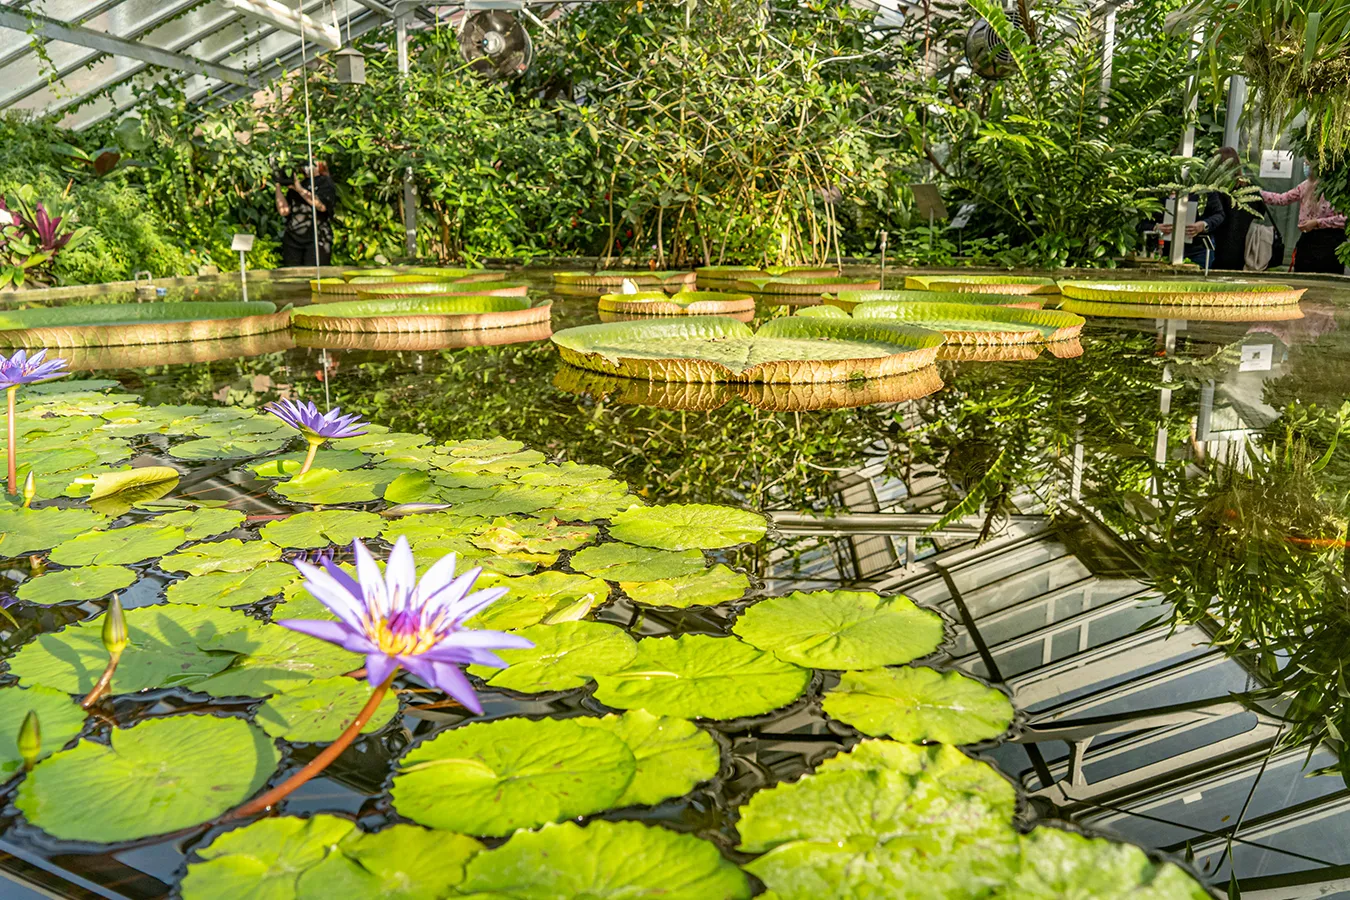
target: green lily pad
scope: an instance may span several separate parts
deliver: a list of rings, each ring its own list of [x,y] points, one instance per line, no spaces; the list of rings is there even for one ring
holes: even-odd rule
[[[123,653],[112,682],[112,694],[124,694],[154,688],[193,684],[228,667],[239,649],[230,642],[239,640],[249,627],[249,620],[235,611],[187,606],[156,606],[128,610],[125,614],[131,643]],[[9,660],[10,670],[25,684],[45,686],[72,694],[85,694],[92,688],[106,667],[108,656],[101,639],[103,619],[99,617],[66,627],[60,632],[39,635]]]
[[[378,499],[387,485],[398,475],[391,470],[367,469],[341,471],[330,469],[312,468],[307,474],[295,476],[286,481],[275,484],[273,488],[280,495],[295,502],[326,505],[366,502]]]
[[[236,658],[229,668],[193,685],[193,689],[218,697],[236,696],[263,697],[300,688],[317,679],[328,678],[354,671],[365,664],[362,657],[335,645],[279,626],[246,620],[249,624],[245,641],[232,640],[231,649],[241,648],[242,655]]]
[[[483,678],[493,687],[527,693],[560,691],[583,687],[595,676],[622,669],[633,660],[637,651],[636,643],[622,628],[597,622],[573,621],[552,625],[533,625],[520,630],[518,634],[534,643],[534,648],[502,650],[498,654],[509,666],[504,669],[475,665],[468,668],[470,673]]]
[[[642,505],[641,499],[627,492],[627,486],[620,482],[596,482],[585,486],[559,491],[560,497],[544,512],[562,521],[573,522],[592,522],[609,519],[626,510]]]
[[[1129,898],[1151,898],[1155,900],[1207,900],[1213,895],[1178,866],[1169,863],[1155,864],[1140,847],[1099,838],[1090,838],[1060,829],[1042,826],[1019,838],[1020,848],[1016,873],[991,896],[999,898],[1025,898],[1029,900],[1058,900],[1064,898],[1089,898],[1093,900],[1125,900]]]
[[[611,470],[600,466],[580,464],[568,461],[560,464],[540,464],[518,474],[515,480],[524,485],[576,487],[611,480],[613,474]]]
[[[169,448],[169,456],[186,461],[248,458],[273,453],[283,448],[290,440],[290,436],[279,436],[244,434],[203,437],[177,444]]]
[[[280,455],[246,465],[258,478],[288,478],[296,475],[303,466],[306,452],[300,451]],[[339,450],[322,448],[316,454],[312,464],[313,467],[344,471],[364,466],[369,460],[367,456],[355,450]]]
[[[242,541],[238,539],[227,539],[220,541],[194,544],[180,552],[163,557],[158,564],[161,569],[168,572],[185,572],[191,575],[203,575],[215,572],[248,572],[261,564],[279,560],[283,549],[265,541]]]
[[[670,717],[658,717],[638,708],[620,715],[609,714],[601,718],[581,717],[570,720],[588,727],[603,728],[626,742],[636,758],[636,772],[626,791],[616,802],[616,806],[653,805],[670,798],[682,796],[701,783],[715,777],[720,767],[720,750],[711,735],[687,720]]]
[[[69,694],[41,686],[26,689],[11,687],[0,689],[0,782],[7,780],[23,768],[23,758],[18,750],[17,741],[24,721],[30,711],[37,714],[41,741],[39,759],[49,756],[78,735],[84,726],[87,714]]]
[[[654,714],[690,718],[727,719],[764,714],[795,701],[804,691],[812,678],[810,671],[777,659],[773,655],[732,638],[717,638],[704,635],[687,635],[676,637],[639,640],[636,658],[626,669],[597,676],[596,700],[618,709],[642,708]]]
[[[191,576],[169,585],[165,597],[171,603],[226,607],[251,604],[282,593],[287,586],[301,581],[302,577],[294,566],[285,562],[267,562],[245,572],[228,572],[220,571]]]
[[[970,743],[997,738],[1008,729],[1015,712],[1006,695],[958,672],[943,673],[922,666],[890,669],[883,668],[845,672],[837,686],[826,692],[822,705],[828,715],[873,736],[887,735],[901,741],[935,741],[954,744]]]
[[[422,447],[430,443],[430,438],[423,435],[389,431],[385,426],[370,425],[365,435],[331,441],[328,446],[344,450],[358,450],[366,454],[379,455],[405,452],[409,450]]]
[[[441,502],[438,487],[426,473],[418,471],[409,471],[401,474],[394,478],[385,489],[384,498],[390,504],[433,502]]]
[[[128,587],[136,581],[137,575],[133,570],[120,566],[85,566],[48,572],[23,583],[16,592],[18,597],[27,602],[43,604],[78,601],[94,600]]]
[[[716,549],[757,542],[765,535],[767,520],[755,513],[729,507],[701,504],[638,507],[618,514],[612,519],[609,531],[614,538],[633,544],[667,550]]]
[[[261,731],[242,720],[203,715],[188,715],[151,719],[129,729],[113,729],[110,746],[86,740],[39,763],[20,786],[15,803],[31,824],[60,839],[110,843],[167,833],[205,822],[237,805],[258,790],[272,774],[278,762],[277,750]]]
[[[438,900],[451,895],[464,876],[464,864],[482,849],[481,843],[464,836],[399,823],[372,834],[360,830],[351,820],[320,813],[309,818],[284,817],[265,819],[218,836],[209,846],[195,850],[201,861],[190,864],[181,886],[182,900],[239,900],[241,885],[248,885],[250,896],[267,900],[325,900],[366,897],[384,900]]]
[[[367,681],[343,677],[335,677],[315,680],[287,692],[272,697],[257,710],[256,721],[272,737],[295,742],[330,742],[337,739],[355,719],[370,698],[373,690]],[[388,691],[367,724],[362,729],[362,733],[371,733],[383,727],[399,712],[399,702],[396,692]]]
[[[862,669],[902,664],[931,653],[942,643],[944,628],[941,617],[935,612],[920,609],[905,596],[883,598],[872,592],[821,591],[809,593],[795,592],[787,596],[765,599],[743,612],[732,630],[748,643],[770,651],[783,660],[804,666],[825,669]]]
[[[477,516],[461,516],[451,512],[433,512],[401,517],[386,525],[379,535],[391,544],[405,536],[415,551],[418,544],[442,540],[449,537],[463,536],[468,544],[468,537],[488,527],[488,520]]]
[[[39,509],[24,509],[13,507],[0,507],[0,556],[11,557],[48,550],[76,537],[100,527],[107,521],[107,516],[88,509],[47,507]]]
[[[494,488],[461,488],[457,489],[441,488],[438,492],[439,501],[450,504],[453,513],[463,516],[497,517],[519,514],[535,514],[546,515],[564,496],[561,488],[527,486],[508,483]]]
[[[154,521],[158,524],[182,528],[188,540],[199,541],[226,533],[242,526],[245,519],[244,513],[234,510],[215,508],[202,508],[191,510],[182,510],[157,517]]]
[[[153,521],[104,531],[88,532],[61,543],[52,550],[50,557],[52,562],[65,566],[110,565],[131,565],[168,554],[187,540],[183,529],[175,526],[162,526]]]
[[[721,855],[715,845],[693,836],[635,822],[592,821],[584,828],[572,822],[546,826],[536,832],[518,832],[499,848],[478,854],[468,864],[460,892],[484,900],[560,900],[564,898],[587,898],[591,900],[635,900],[654,897],[663,900],[747,900],[753,892],[745,875]]]
[[[35,460],[30,458],[30,453],[37,457],[34,475],[64,473],[91,469],[100,463],[99,455],[86,448],[69,446],[52,449],[33,447],[26,441],[19,441],[16,466],[22,466]],[[4,448],[0,446],[0,466],[8,466],[8,454]]]
[[[705,560],[700,550],[671,551],[645,548],[622,543],[608,543],[598,546],[585,548],[572,556],[569,564],[573,570],[610,581],[627,582],[649,582],[692,575],[705,569]]]
[[[518,553],[541,554],[551,554],[555,560],[558,552],[566,550],[577,550],[594,540],[599,530],[593,525],[563,525],[556,521],[526,521],[500,518],[493,521],[491,525],[470,539],[479,548],[501,554]]]
[[[622,796],[637,769],[634,754],[623,740],[601,729],[584,727],[571,720],[511,718],[457,727],[413,747],[401,761],[390,790],[394,806],[401,815],[428,826],[479,835],[505,835],[519,829],[610,809]]]
[[[541,623],[554,624],[582,619],[595,608],[608,601],[609,587],[605,580],[554,571],[546,571],[535,575],[513,578],[483,575],[479,586],[503,586],[509,592],[467,623],[470,627],[497,630],[514,630]]]
[[[377,514],[351,510],[324,510],[299,513],[288,518],[274,521],[263,527],[260,532],[260,537],[281,547],[307,549],[325,548],[334,545],[350,545],[355,538],[369,539],[378,536],[386,521]]]
[[[718,564],[710,568],[693,574],[675,578],[643,583],[621,582],[620,587],[634,601],[643,605],[683,608],[694,606],[711,606],[740,599],[749,588],[749,580],[746,574],[735,572],[725,565]]]

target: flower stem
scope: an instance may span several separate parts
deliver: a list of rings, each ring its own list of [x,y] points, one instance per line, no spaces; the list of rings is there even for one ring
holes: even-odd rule
[[[341,735],[307,764],[280,784],[251,801],[226,814],[224,820],[245,818],[259,814],[278,803],[320,773],[339,756],[356,738],[378,708],[393,680],[397,668],[374,691],[363,709]]]
[[[303,465],[297,475],[304,475],[309,471],[312,465],[319,447],[322,442],[320,441],[309,440],[307,453]]]
[[[13,495],[18,493],[16,461],[16,410],[15,412],[17,386],[7,388],[8,460],[8,493]]]
[[[98,681],[93,688],[81,702],[81,708],[89,709],[107,690],[120,660],[121,652],[110,654],[108,663]]]

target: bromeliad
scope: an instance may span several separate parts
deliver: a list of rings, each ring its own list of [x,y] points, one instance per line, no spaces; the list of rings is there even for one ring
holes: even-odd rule
[[[300,432],[308,443],[307,455],[298,475],[306,474],[311,467],[318,449],[326,440],[356,437],[364,435],[369,424],[361,421],[358,415],[341,416],[341,408],[335,408],[326,413],[321,413],[314,403],[305,403],[293,400],[284,400],[266,404],[264,409]]]
[[[19,350],[9,357],[0,356],[0,389],[4,389],[7,395],[8,455],[7,492],[12,495],[18,492],[16,460],[16,393],[21,386],[63,377],[71,373],[64,371],[67,362],[63,359],[45,360],[46,352],[44,348],[29,358],[26,350]]]

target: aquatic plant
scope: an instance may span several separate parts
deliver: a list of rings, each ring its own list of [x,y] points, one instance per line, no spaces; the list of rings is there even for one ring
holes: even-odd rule
[[[507,594],[502,586],[471,592],[482,569],[476,566],[456,576],[457,554],[444,555],[418,580],[413,553],[406,537],[398,537],[383,573],[361,540],[353,540],[356,574],[354,578],[329,561],[321,569],[299,560],[293,564],[305,577],[304,585],[338,620],[278,619],[276,624],[365,655],[365,676],[374,690],[364,708],[334,742],[288,780],[230,814],[234,818],[254,815],[272,806],[318,774],[355,739],[380,704],[400,667],[446,693],[475,714],[483,714],[482,704],[459,666],[471,664],[503,669],[509,665],[493,652],[497,649],[532,649],[533,642],[512,633],[465,627],[464,623]]]
[[[115,593],[105,615],[101,634],[102,642],[109,655],[108,663],[98,681],[81,703],[82,708],[89,708],[108,690],[114,674],[122,656],[130,641],[125,615],[118,596]]]
[[[29,710],[23,719],[17,739],[17,746],[22,759],[24,772],[30,771],[40,756],[42,744],[40,721],[36,710]]]
[[[45,348],[29,357],[26,350],[20,350],[7,358],[0,356],[0,387],[6,391],[7,403],[8,441],[7,447],[8,461],[7,492],[12,495],[17,493],[16,444],[16,414],[15,407],[17,390],[21,386],[63,377],[69,373],[63,370],[67,362],[61,358],[45,360],[46,352]]]
[[[320,413],[315,404],[289,400],[271,402],[265,406],[265,410],[300,431],[308,443],[307,455],[298,475],[303,475],[309,471],[319,447],[328,440],[358,437],[366,434],[367,423],[361,422],[358,415],[341,416],[341,407],[334,408],[326,413]]]

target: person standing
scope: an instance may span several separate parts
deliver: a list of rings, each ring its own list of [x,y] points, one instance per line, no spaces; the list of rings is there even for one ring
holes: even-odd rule
[[[1278,193],[1261,190],[1261,198],[1268,204],[1279,206],[1299,203],[1298,227],[1301,234],[1295,247],[1294,272],[1342,274],[1345,266],[1337,257],[1336,250],[1345,239],[1346,216],[1335,209],[1322,195],[1315,173],[1312,169],[1308,178],[1290,191]]]
[[[326,163],[321,161],[315,164],[312,174],[303,169],[295,174],[293,183],[283,193],[281,183],[276,184],[276,208],[284,223],[282,242],[283,265],[288,266],[328,266],[331,262],[334,241],[333,222],[337,200],[336,188]],[[310,174],[308,181],[302,184],[301,173]],[[314,229],[318,225],[317,254]]]

